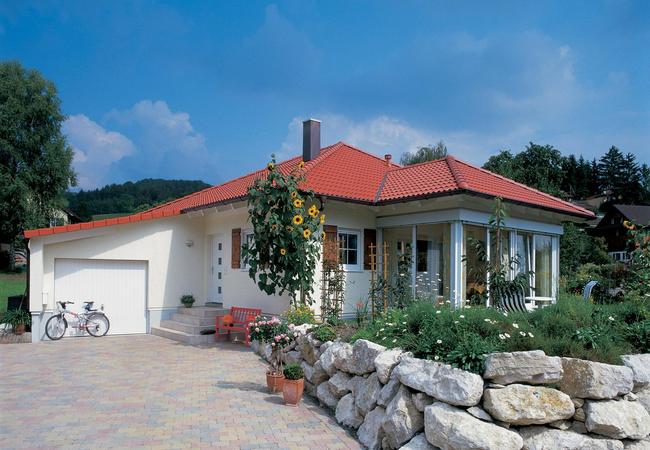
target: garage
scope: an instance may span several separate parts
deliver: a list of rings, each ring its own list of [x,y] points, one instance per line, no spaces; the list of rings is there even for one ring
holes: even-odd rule
[[[94,301],[96,307],[104,304],[104,310],[110,321],[110,329],[108,334],[130,334],[147,332],[146,300],[147,294],[147,261],[115,260],[75,259],[57,259],[55,260],[54,281],[54,301],[72,301],[76,303],[68,308],[76,312],[82,308],[84,301]]]

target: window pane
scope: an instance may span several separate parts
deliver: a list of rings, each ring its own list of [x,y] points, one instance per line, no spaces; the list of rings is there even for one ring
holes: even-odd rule
[[[353,266],[358,264],[358,235],[355,233],[347,233],[343,232],[338,234],[340,263],[346,265],[351,265]]]
[[[347,264],[352,265],[357,265],[358,263],[357,253],[358,253],[356,249],[349,249],[347,253]]]
[[[463,267],[465,295],[466,301],[471,304],[485,304],[487,291],[486,286],[487,274],[486,272],[485,261],[481,261],[477,248],[477,243],[480,243],[484,250],[486,245],[487,229],[483,227],[472,225],[463,225],[464,237],[465,263]]]
[[[552,293],[552,241],[550,236],[535,235],[535,297],[551,297]]]
[[[409,284],[411,283],[411,266],[410,262],[412,259],[411,253],[412,233],[412,226],[402,227],[384,229],[384,239],[388,245],[388,274],[391,283],[395,284],[398,278],[407,279]]]
[[[449,289],[450,267],[449,261],[450,253],[450,224],[436,224],[434,225],[417,225],[416,261],[416,294],[418,298],[440,301],[444,298],[449,298]]]

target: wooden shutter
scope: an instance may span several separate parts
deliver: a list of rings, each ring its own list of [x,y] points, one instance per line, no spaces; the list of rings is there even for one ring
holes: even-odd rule
[[[364,270],[371,270],[370,251],[370,245],[376,245],[376,229],[364,229]],[[376,248],[375,251],[376,254]]]
[[[323,261],[336,262],[338,261],[338,231],[337,226],[331,225],[324,225],[323,230],[325,233],[325,241],[323,244]]]
[[[241,268],[241,228],[232,229],[231,250],[231,267],[235,269]]]

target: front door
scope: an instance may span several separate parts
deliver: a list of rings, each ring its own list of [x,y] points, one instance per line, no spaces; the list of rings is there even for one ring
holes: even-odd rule
[[[212,284],[213,300],[222,303],[223,299],[223,287],[224,265],[224,241],[223,234],[213,236],[212,249]]]

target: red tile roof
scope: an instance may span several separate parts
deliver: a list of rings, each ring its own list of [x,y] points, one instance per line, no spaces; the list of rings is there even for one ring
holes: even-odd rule
[[[313,190],[317,194],[348,201],[378,205],[382,204],[456,193],[467,193],[492,197],[498,196],[510,201],[585,218],[593,218],[594,214],[590,211],[449,156],[439,160],[403,167],[344,143],[340,142],[322,149],[318,157],[306,163],[304,188]],[[113,219],[25,231],[25,238],[141,221],[173,216],[189,211],[245,199],[248,187],[257,179],[266,176],[267,172],[266,168],[153,208],[145,212]],[[278,169],[287,174],[297,166],[302,158],[296,157],[278,164]]]

